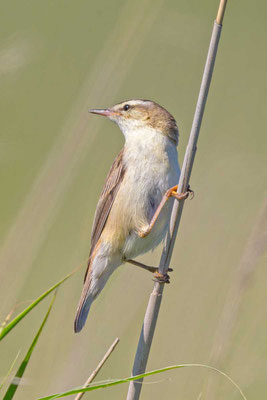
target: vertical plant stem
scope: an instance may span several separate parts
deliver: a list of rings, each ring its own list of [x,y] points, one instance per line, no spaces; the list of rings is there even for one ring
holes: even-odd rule
[[[221,0],[216,21],[215,21],[212,33],[201,85],[192,126],[180,177],[178,185],[178,193],[182,193],[186,191],[188,186],[197,147],[196,147],[208,93],[212,76],[217,50],[221,32],[224,13],[226,5],[226,0]],[[155,282],[148,304],[141,332],[137,349],[133,368],[132,375],[138,375],[145,372],[151,345],[159,312],[164,285],[157,282]],[[184,205],[184,201],[174,202],[171,218],[169,231],[167,235],[159,266],[159,270],[162,274],[167,272],[170,262],[177,233]],[[130,382],[127,400],[138,400],[142,387],[142,379]]]
[[[217,24],[222,25],[223,20],[224,16],[224,14],[226,6],[227,0],[221,0],[219,6],[217,15],[216,20]]]
[[[100,362],[96,368],[91,374],[85,383],[83,387],[84,388],[85,388],[92,382],[99,372],[115,348],[119,342],[119,338],[116,338],[115,340],[106,353],[103,358]],[[83,396],[85,392],[81,392],[76,396],[74,400],[80,400]]]

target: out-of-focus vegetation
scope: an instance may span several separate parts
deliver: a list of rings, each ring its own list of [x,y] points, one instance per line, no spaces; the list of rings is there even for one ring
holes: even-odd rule
[[[33,300],[87,257],[94,210],[110,164],[123,144],[123,137],[116,125],[87,113],[89,107],[105,107],[128,98],[146,98],[156,100],[174,114],[180,127],[179,155],[182,161],[190,129],[211,30],[218,4],[213,1],[162,0],[133,2],[120,0],[97,2],[56,0],[22,2],[17,0],[2,4],[0,19],[0,96],[1,134],[0,142],[1,182],[0,270],[1,294],[0,316],[2,321],[17,302]],[[229,2],[212,84],[204,118],[191,184],[196,193],[195,200],[186,204],[173,258],[171,283],[166,289],[149,363],[148,370],[174,364],[189,363],[211,364],[227,372],[244,390],[248,398],[264,399],[267,391],[266,298],[266,180],[267,137],[265,132],[266,118],[266,4],[262,0],[256,4],[245,0],[241,2]],[[85,329],[78,335],[73,334],[73,320],[83,280],[83,272],[78,273],[64,284],[57,297],[57,301],[25,373],[23,383],[16,394],[16,399],[32,399],[80,386],[97,364],[99,357],[117,335],[121,338],[120,344],[100,373],[98,380],[129,376],[146,305],[153,284],[150,274],[126,264],[116,272],[91,310]],[[185,369],[149,379],[154,383],[144,384],[141,395],[145,399],[195,399],[203,392],[203,398],[237,399],[238,395],[224,379],[204,370]],[[1,347],[0,378],[4,376],[21,348],[18,365],[27,351],[48,305],[45,300],[5,338]],[[127,386],[109,388],[108,399],[125,399]],[[160,254],[158,250],[141,258],[147,263],[156,264]],[[94,392],[94,399],[106,399],[107,391]],[[224,326],[221,321],[227,321],[228,327],[222,337]],[[242,265],[250,272],[243,278]]]

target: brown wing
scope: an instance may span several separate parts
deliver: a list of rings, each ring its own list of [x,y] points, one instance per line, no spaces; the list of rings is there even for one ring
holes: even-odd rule
[[[103,189],[101,193],[99,201],[96,210],[93,225],[91,237],[91,248],[90,252],[89,257],[91,256],[97,243],[104,228],[111,209],[117,193],[124,176],[125,172],[125,167],[123,164],[123,155],[124,149],[122,149],[114,161],[109,172]],[[86,279],[88,268],[84,277]],[[89,259],[88,265],[89,267],[90,261],[90,257]]]

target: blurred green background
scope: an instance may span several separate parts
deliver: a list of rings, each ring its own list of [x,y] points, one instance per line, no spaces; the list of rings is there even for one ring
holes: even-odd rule
[[[88,114],[88,108],[106,107],[129,98],[146,98],[159,102],[176,117],[180,130],[179,158],[182,162],[190,130],[214,18],[219,1],[174,0],[110,1],[67,0],[15,1],[1,3],[0,27],[0,101],[1,137],[0,141],[1,183],[0,270],[1,293],[0,316],[2,321],[15,303],[32,300],[86,259],[89,252],[90,234],[95,207],[109,167],[123,144],[123,136],[117,127],[108,121]],[[263,1],[229,1],[211,88],[202,127],[191,183],[196,198],[186,203],[172,262],[171,284],[166,288],[147,370],[180,363],[206,363],[221,368],[240,384],[249,399],[265,399],[267,390],[266,225],[266,169],[267,147],[266,124],[266,20],[267,4]],[[82,285],[84,270],[80,271],[60,288],[53,310],[26,372],[23,384],[16,393],[16,400],[32,399],[83,384],[116,336],[120,337],[120,343],[96,380],[129,377],[144,314],[153,283],[150,274],[126,264],[116,272],[92,308],[85,329],[78,335],[73,334],[73,320]],[[224,378],[209,371],[192,368],[161,374],[146,380],[142,392],[142,399],[239,399],[238,394]],[[39,326],[50,301],[46,299],[1,344],[0,376],[4,375],[19,349],[21,360]],[[84,395],[89,399],[125,399],[128,388],[124,385]],[[140,259],[155,266],[160,256],[160,249]]]

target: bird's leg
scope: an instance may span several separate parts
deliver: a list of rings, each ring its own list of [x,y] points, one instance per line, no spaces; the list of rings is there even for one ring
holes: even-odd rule
[[[161,276],[163,275],[161,274],[160,274],[157,267],[149,266],[146,265],[142,263],[135,260],[130,259],[124,260],[129,263],[142,268],[154,274],[156,278],[160,275]],[[174,270],[170,268],[169,267],[168,272],[172,272]]]
[[[190,189],[189,185],[186,192],[184,193],[179,194],[177,193],[178,185],[176,185],[167,190],[162,199],[153,216],[149,225],[145,230],[141,230],[137,232],[139,237],[142,238],[146,237],[151,231],[159,215],[169,198],[174,197],[178,200],[184,200],[188,198],[191,193],[193,199],[193,197],[194,192]]]

